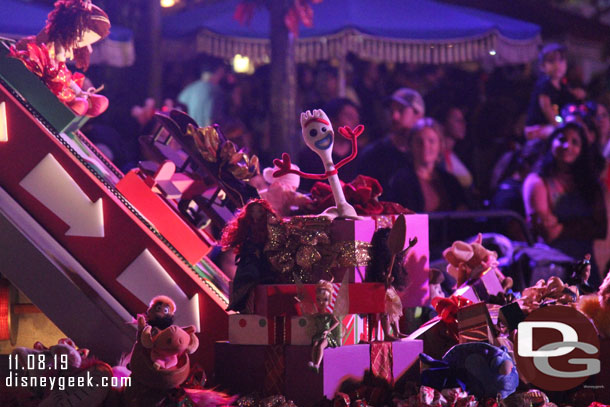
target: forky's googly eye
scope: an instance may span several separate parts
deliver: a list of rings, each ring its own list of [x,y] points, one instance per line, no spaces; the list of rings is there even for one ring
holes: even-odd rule
[[[309,133],[309,136],[312,137],[316,137],[318,134],[316,129],[311,129]],[[323,131],[325,131],[324,129]]]

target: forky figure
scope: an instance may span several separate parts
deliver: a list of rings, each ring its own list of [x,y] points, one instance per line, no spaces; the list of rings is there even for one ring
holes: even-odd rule
[[[340,161],[335,165],[332,160],[332,153],[334,141],[334,132],[329,119],[324,111],[320,109],[301,113],[300,119],[302,130],[302,135],[306,145],[318,155],[323,162],[325,174],[310,174],[291,168],[291,159],[287,153],[283,153],[281,160],[275,158],[274,163],[279,169],[273,173],[274,178],[289,173],[296,174],[304,178],[313,179],[322,181],[327,179],[331,187],[336,206],[326,209],[322,214],[332,219],[337,218],[358,218],[355,209],[346,201],[338,175],[338,169],[356,158],[357,152],[357,138],[364,130],[364,125],[358,125],[354,130],[347,126],[339,128],[339,133],[352,142],[352,153]]]

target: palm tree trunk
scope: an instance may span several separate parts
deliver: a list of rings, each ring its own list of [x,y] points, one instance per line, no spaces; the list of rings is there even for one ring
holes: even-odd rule
[[[297,122],[296,99],[296,79],[295,40],[294,35],[287,29],[284,20],[286,14],[294,0],[271,0],[269,4],[271,21],[271,114],[270,125],[272,153],[279,158],[282,152],[289,152],[293,157],[297,152],[295,148],[299,146]]]

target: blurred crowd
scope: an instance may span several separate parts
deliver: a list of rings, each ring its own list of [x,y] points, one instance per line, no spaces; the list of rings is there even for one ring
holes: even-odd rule
[[[594,252],[594,244],[598,245],[599,264],[607,271],[610,243],[607,239],[610,177],[610,69],[595,76],[587,85],[579,70],[568,67],[567,50],[556,43],[543,48],[536,63],[483,70],[479,65],[445,66],[392,65],[349,59],[344,95],[340,97],[339,72],[329,63],[298,66],[296,114],[308,109],[323,108],[335,127],[364,124],[366,130],[358,140],[360,150],[356,161],[341,169],[339,176],[343,182],[351,182],[358,173],[377,178],[383,189],[382,200],[397,202],[416,212],[437,212],[490,209],[511,210],[521,215],[537,238],[577,259]],[[104,146],[120,168],[126,171],[148,157],[138,147],[137,136],[151,134],[155,127],[154,111],[180,108],[187,112],[202,126],[218,123],[227,137],[261,159],[261,168],[272,166],[273,122],[269,114],[270,92],[270,66],[261,66],[251,75],[237,75],[221,61],[206,59],[187,64],[171,64],[166,67],[164,89],[167,100],[159,108],[152,99],[132,108],[130,125],[120,126],[130,133],[108,136],[108,131],[91,131],[90,137]],[[303,145],[299,129],[295,127],[294,142],[302,150],[294,160],[304,172],[323,173],[322,162]],[[333,152],[337,161],[350,154],[350,142],[337,136]],[[313,183],[302,179],[300,189],[306,193]],[[592,283],[599,284],[600,275],[596,272]],[[512,239],[523,238],[515,229]]]

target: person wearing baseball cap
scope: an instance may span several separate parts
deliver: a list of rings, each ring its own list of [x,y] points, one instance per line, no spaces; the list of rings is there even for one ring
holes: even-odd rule
[[[408,107],[412,108],[415,115],[419,116],[418,119],[423,117],[425,114],[425,104],[423,99],[421,95],[416,91],[412,89],[408,88],[400,88],[393,93],[390,98],[390,101],[395,102],[403,107]]]
[[[415,90],[408,88],[399,88],[388,99],[392,123],[390,132],[386,137],[371,144],[365,148],[359,158],[358,169],[359,174],[367,175],[377,179],[385,191],[388,187],[389,180],[395,171],[405,165],[409,142],[409,135],[416,122],[425,116],[425,104],[421,95]]]

